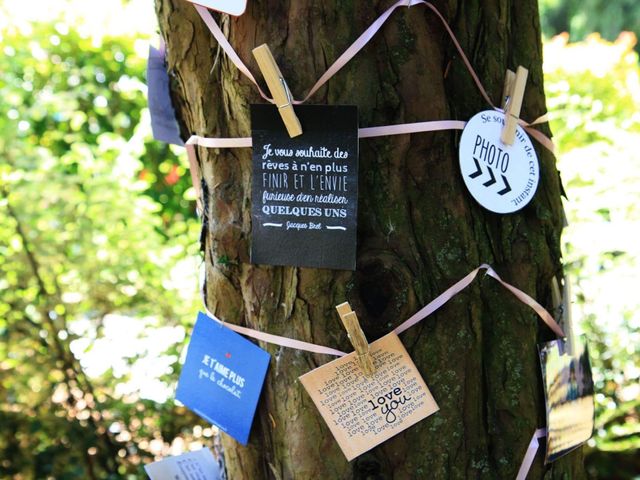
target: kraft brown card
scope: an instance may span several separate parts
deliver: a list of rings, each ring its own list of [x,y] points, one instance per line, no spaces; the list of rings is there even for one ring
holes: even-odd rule
[[[311,397],[348,460],[355,458],[434,413],[439,409],[424,381],[397,335],[393,332],[370,344],[370,351],[376,371],[372,376],[366,377],[360,368],[355,352],[324,365],[300,377],[301,382]]]

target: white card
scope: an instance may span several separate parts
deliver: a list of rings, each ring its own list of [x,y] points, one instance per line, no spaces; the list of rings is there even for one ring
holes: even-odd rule
[[[221,477],[220,466],[208,448],[204,448],[198,451],[190,452],[178,456],[168,457],[160,461],[149,464],[144,467],[147,474],[151,480],[219,480]]]
[[[246,8],[247,0],[187,0],[189,1],[210,9],[236,16],[239,16],[243,14]]]
[[[505,145],[500,139],[505,117],[503,113],[491,110],[478,113],[467,123],[461,137],[459,149],[459,157],[461,173],[468,190],[477,202],[490,211],[503,214],[514,212],[521,209],[529,203],[535,194],[540,177],[538,159],[530,139],[522,127],[517,126],[513,145]]]

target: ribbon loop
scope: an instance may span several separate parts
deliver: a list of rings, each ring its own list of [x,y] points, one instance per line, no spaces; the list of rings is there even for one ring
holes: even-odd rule
[[[444,17],[435,6],[424,0],[399,0],[381,14],[334,62],[320,77],[302,100],[297,100],[290,94],[291,104],[298,105],[304,103],[314,94],[332,77],[346,65],[358,52],[364,48],[386,22],[393,12],[400,7],[410,7],[422,4],[432,11],[441,22],[450,38],[479,91],[481,95],[490,106],[499,111],[503,111],[494,105],[478,76],[461,46],[455,34]],[[210,12],[204,7],[194,4],[196,10],[231,61],[256,87],[261,97],[270,103],[274,103],[273,99],[265,94],[248,68],[242,61],[229,42]],[[546,121],[546,113],[531,123],[519,119],[519,123],[526,129],[528,133],[550,151],[554,153],[554,145],[551,139],[539,131],[532,128],[532,126]],[[377,135],[391,135],[403,133],[412,133],[434,130],[407,130],[406,126],[415,124],[403,124],[394,126],[370,127],[379,131]],[[213,148],[232,148],[240,146],[247,146],[244,138],[241,144],[236,144],[229,139],[225,139]],[[438,130],[453,128],[442,125]],[[386,131],[392,132],[395,128],[399,133],[382,133]]]
[[[523,303],[532,308],[554,333],[560,337],[565,337],[565,333],[548,311],[529,295],[508,283],[503,281],[497,273],[493,269],[491,266],[484,264],[479,268],[486,268],[486,274],[494,278],[504,287],[512,293]]]
[[[521,290],[502,280],[489,264],[482,264],[450,287],[404,322],[394,329],[395,333],[400,334],[421,321],[430,315],[471,284],[481,269],[486,270],[486,274],[496,279],[499,283],[513,294],[523,303],[532,308],[540,317],[558,336],[563,337],[565,336],[564,332],[548,311],[530,296]]]
[[[480,270],[486,270],[486,274],[497,280],[501,285],[510,291],[522,302],[531,307],[554,332],[561,337],[565,336],[563,331],[546,309],[527,294],[508,283],[503,281],[490,265],[482,264],[450,287],[393,330],[396,334],[400,334],[423,320],[444,305],[452,298],[471,284]],[[214,320],[237,332],[255,339],[285,347],[297,349],[311,352],[337,356],[345,356],[344,352],[331,348],[280,336],[270,334],[233,324],[226,323],[219,319],[208,310],[206,303],[204,276],[201,274],[201,291],[204,308],[207,315]]]

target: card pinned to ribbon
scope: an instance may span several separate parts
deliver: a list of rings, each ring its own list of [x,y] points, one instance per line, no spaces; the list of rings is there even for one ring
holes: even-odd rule
[[[375,371],[371,376],[364,375],[358,360],[358,354],[354,352],[315,369],[299,378],[349,461],[415,424],[438,410],[438,406],[412,360],[396,334],[392,332],[369,345]]]
[[[464,183],[475,200],[486,209],[496,213],[506,214],[520,210],[531,201],[536,191],[540,175],[537,155],[529,137],[521,126],[516,125],[514,145],[508,145],[502,142],[501,137],[506,114],[495,110],[487,110],[477,114],[469,120],[462,133],[459,148],[459,162]]]
[[[247,444],[252,422],[271,356],[265,351],[235,332],[211,320],[204,313],[199,313],[188,348],[186,359],[178,383],[176,398],[194,412],[243,444]]]
[[[507,70],[502,97],[502,106],[504,113],[497,110],[489,110],[478,113],[468,122],[463,131],[459,147],[459,159],[462,176],[467,188],[476,201],[485,208],[496,213],[506,214],[520,210],[530,202],[534,195],[539,181],[539,166],[537,156],[530,139],[526,132],[518,123],[528,72],[524,67],[518,66],[517,73]]]
[[[208,448],[204,448],[197,451],[189,452],[176,456],[166,458],[162,460],[145,465],[144,469],[151,480],[221,480],[222,476],[221,466]]]
[[[304,133],[293,138],[287,132],[275,105],[251,105],[253,147],[252,224],[251,262],[258,264],[281,265],[354,270],[356,262],[356,250],[358,183],[358,119],[356,106],[296,106],[296,112],[304,126]]]
[[[150,45],[147,68],[147,89],[148,104],[151,120],[151,126],[154,139],[167,143],[181,146],[185,144],[180,137],[179,129],[170,95],[169,84],[169,77],[167,73],[165,61],[165,50],[162,40],[159,50]]]
[[[556,340],[539,345],[539,349],[545,397],[547,426],[547,437],[545,463],[553,462],[581,445],[591,437],[594,426],[594,387],[585,336],[573,336],[572,355],[566,351],[566,340]]]

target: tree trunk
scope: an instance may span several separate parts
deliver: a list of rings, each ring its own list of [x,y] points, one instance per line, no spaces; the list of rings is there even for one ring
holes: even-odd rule
[[[356,272],[253,265],[249,262],[251,211],[251,149],[198,150],[209,208],[204,239],[208,306],[219,318],[267,332],[348,350],[352,350],[333,307],[347,300],[358,314],[369,341],[379,338],[482,262],[490,263],[506,279],[551,308],[550,282],[554,275],[560,275],[561,187],[553,155],[536,144],[542,173],[536,197],[522,212],[501,216],[482,209],[468,194],[459,173],[457,146],[460,132],[446,131],[360,140],[358,264]],[[263,344],[273,357],[247,448],[224,436],[230,479],[429,478],[514,478],[535,428],[544,426],[544,404],[536,344],[552,336],[534,313],[491,280],[479,280],[440,311],[400,336],[440,406],[440,411],[348,464],[297,377],[332,358]],[[441,119],[466,120],[487,107],[437,17],[425,7],[399,8],[370,43],[308,103],[358,105],[361,127]],[[249,0],[246,13],[239,18],[220,16],[222,27],[238,54],[259,78],[250,49],[267,41],[295,97],[300,98],[337,57],[393,2],[372,0]],[[167,43],[173,95],[184,133],[221,137],[250,135],[249,103],[261,101],[254,88],[225,56],[190,3],[183,0],[157,0],[158,18]],[[522,117],[531,120],[545,112],[538,9],[534,0],[448,2],[434,2],[453,29],[492,98],[499,104],[505,70],[521,64],[530,69]],[[546,468],[539,453],[528,478],[583,478],[582,455],[578,450]]]

